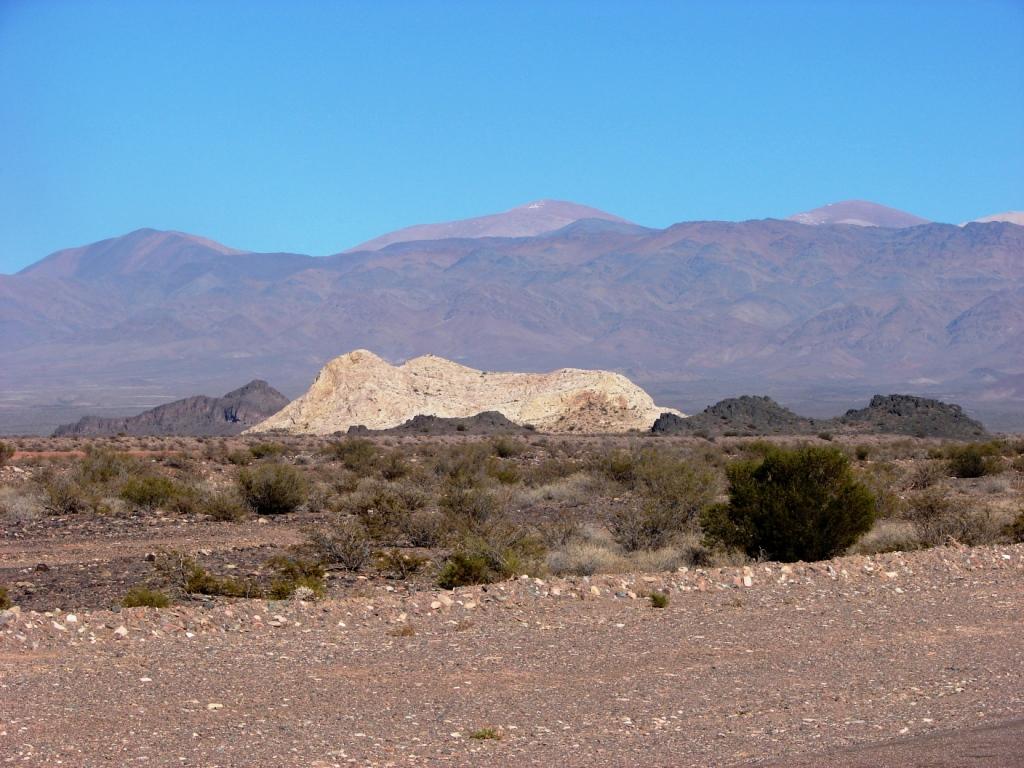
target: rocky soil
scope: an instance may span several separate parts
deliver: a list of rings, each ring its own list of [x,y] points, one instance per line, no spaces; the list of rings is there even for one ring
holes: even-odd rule
[[[761,563],[743,568],[683,569],[672,573],[519,580],[446,592],[407,584],[370,584],[323,603],[209,600],[163,609],[79,610],[71,603],[44,613],[14,609],[0,615],[0,755],[6,763],[22,765],[279,766],[413,765],[708,766],[798,765],[1019,766],[1016,739],[1024,713],[1024,544],[847,557],[816,564]],[[668,606],[658,609],[644,596],[657,590],[668,595]],[[20,558],[8,547],[7,563],[31,561],[36,553]]]

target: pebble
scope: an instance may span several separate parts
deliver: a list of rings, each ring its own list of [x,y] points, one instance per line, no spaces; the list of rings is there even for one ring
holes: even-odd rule
[[[129,631],[124,625],[120,625],[115,629],[113,634],[119,638],[123,638],[128,636]]]

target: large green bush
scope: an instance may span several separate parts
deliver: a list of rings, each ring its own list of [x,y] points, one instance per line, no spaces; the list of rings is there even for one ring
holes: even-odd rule
[[[238,477],[239,490],[243,499],[254,512],[261,515],[274,515],[292,512],[305,502],[308,490],[306,480],[301,473],[290,465],[274,463],[259,465],[252,469],[246,468],[240,471]]]
[[[729,502],[711,508],[702,515],[702,524],[709,543],[741,549],[751,556],[762,556],[785,562],[823,560],[843,552],[871,527],[875,513],[875,501],[870,491],[854,478],[847,456],[838,448],[811,446],[795,449],[774,448],[766,452],[762,460],[742,461],[728,466]]]

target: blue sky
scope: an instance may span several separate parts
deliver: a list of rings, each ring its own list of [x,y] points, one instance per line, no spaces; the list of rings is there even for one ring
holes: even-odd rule
[[[782,216],[838,199],[868,198],[936,220],[957,221],[1024,206],[1024,5],[1018,1],[612,2],[187,2],[0,0],[0,271],[11,272],[55,250],[149,226],[193,232],[242,248],[328,254],[402,225],[482,215],[543,197],[584,202],[654,227],[699,218],[736,219]]]

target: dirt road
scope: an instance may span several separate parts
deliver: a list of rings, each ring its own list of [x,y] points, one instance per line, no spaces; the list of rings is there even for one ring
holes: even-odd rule
[[[496,765],[503,766],[915,765],[1006,766],[1023,764],[1018,749],[1024,700],[1024,545],[845,558],[814,566],[761,564],[747,572],[731,569],[658,575],[509,583],[445,592],[373,585],[348,598],[320,603],[245,601],[154,610],[5,614],[0,631],[0,764],[198,766]],[[669,606],[657,610],[641,595],[656,588],[670,592]]]

